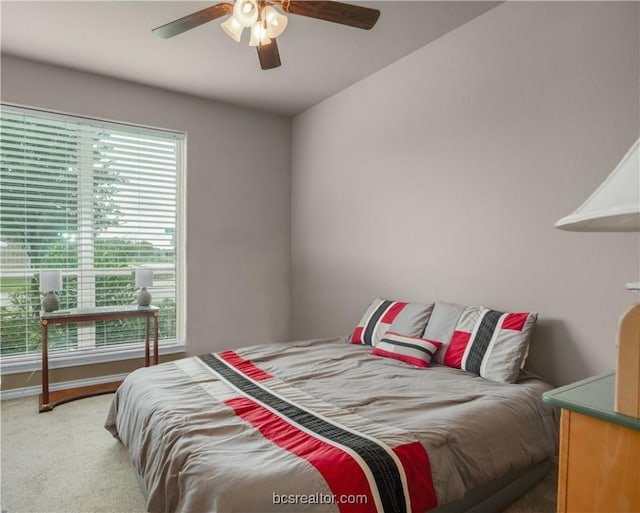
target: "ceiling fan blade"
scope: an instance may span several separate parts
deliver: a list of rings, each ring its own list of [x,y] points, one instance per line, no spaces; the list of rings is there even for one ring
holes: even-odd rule
[[[166,39],[174,36],[196,27],[200,25],[231,13],[233,9],[233,4],[225,2],[209,7],[163,25],[152,30],[158,36]]]
[[[372,28],[378,20],[380,14],[379,10],[340,2],[330,1],[294,0],[281,0],[282,9],[286,12],[350,26],[367,30]]]
[[[257,50],[262,70],[266,70],[276,68],[280,66],[281,64],[279,53],[276,41],[275,39],[271,39],[271,43],[264,45],[258,45]]]

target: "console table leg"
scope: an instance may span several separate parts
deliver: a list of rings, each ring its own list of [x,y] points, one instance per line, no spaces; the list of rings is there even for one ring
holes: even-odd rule
[[[40,411],[49,411],[49,388],[48,365],[48,320],[41,320],[42,336],[42,370],[41,374],[42,388],[42,398],[40,407]]]
[[[157,365],[159,361],[158,360],[159,355],[158,354],[159,329],[159,325],[158,312],[155,312],[154,315],[154,364]]]
[[[150,322],[149,317],[145,317],[145,365],[146,367],[150,366]]]

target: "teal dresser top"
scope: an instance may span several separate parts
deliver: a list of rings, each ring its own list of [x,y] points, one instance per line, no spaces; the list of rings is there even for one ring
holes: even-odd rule
[[[594,417],[640,431],[640,419],[614,412],[615,371],[611,371],[604,374],[590,378],[543,393],[543,400],[552,405]]]

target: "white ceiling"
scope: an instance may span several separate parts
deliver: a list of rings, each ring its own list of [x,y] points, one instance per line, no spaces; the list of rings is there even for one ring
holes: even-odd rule
[[[4,1],[0,3],[2,53],[110,76],[185,93],[289,115],[300,112],[382,68],[485,12],[501,2],[467,1],[407,1],[351,2],[380,9],[380,20],[372,30],[367,31],[290,14],[288,27],[278,39],[282,67],[267,71],[260,70],[256,50],[247,45],[247,30],[241,43],[234,42],[219,28],[220,20],[215,20],[170,39],[161,39],[151,33],[151,29],[211,5],[216,2],[166,1]]]

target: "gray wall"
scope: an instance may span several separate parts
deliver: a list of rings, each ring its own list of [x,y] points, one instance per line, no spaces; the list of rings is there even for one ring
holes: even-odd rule
[[[594,3],[506,3],[296,117],[293,129],[292,188],[292,333],[295,338],[341,334],[351,331],[371,299],[377,296],[416,301],[444,300],[514,311],[535,310],[540,314],[528,367],[560,385],[614,367],[616,319],[638,296],[624,290],[625,282],[639,280],[639,234],[570,233],[554,229],[553,222],[575,209],[603,180],[639,135],[639,3]]]
[[[188,132],[188,163],[186,195],[187,235],[187,350],[194,354],[254,343],[287,339],[289,335],[290,257],[290,119],[235,107],[90,74],[3,56],[2,61],[2,101],[113,120]],[[244,145],[247,140],[251,141],[250,149]]]

